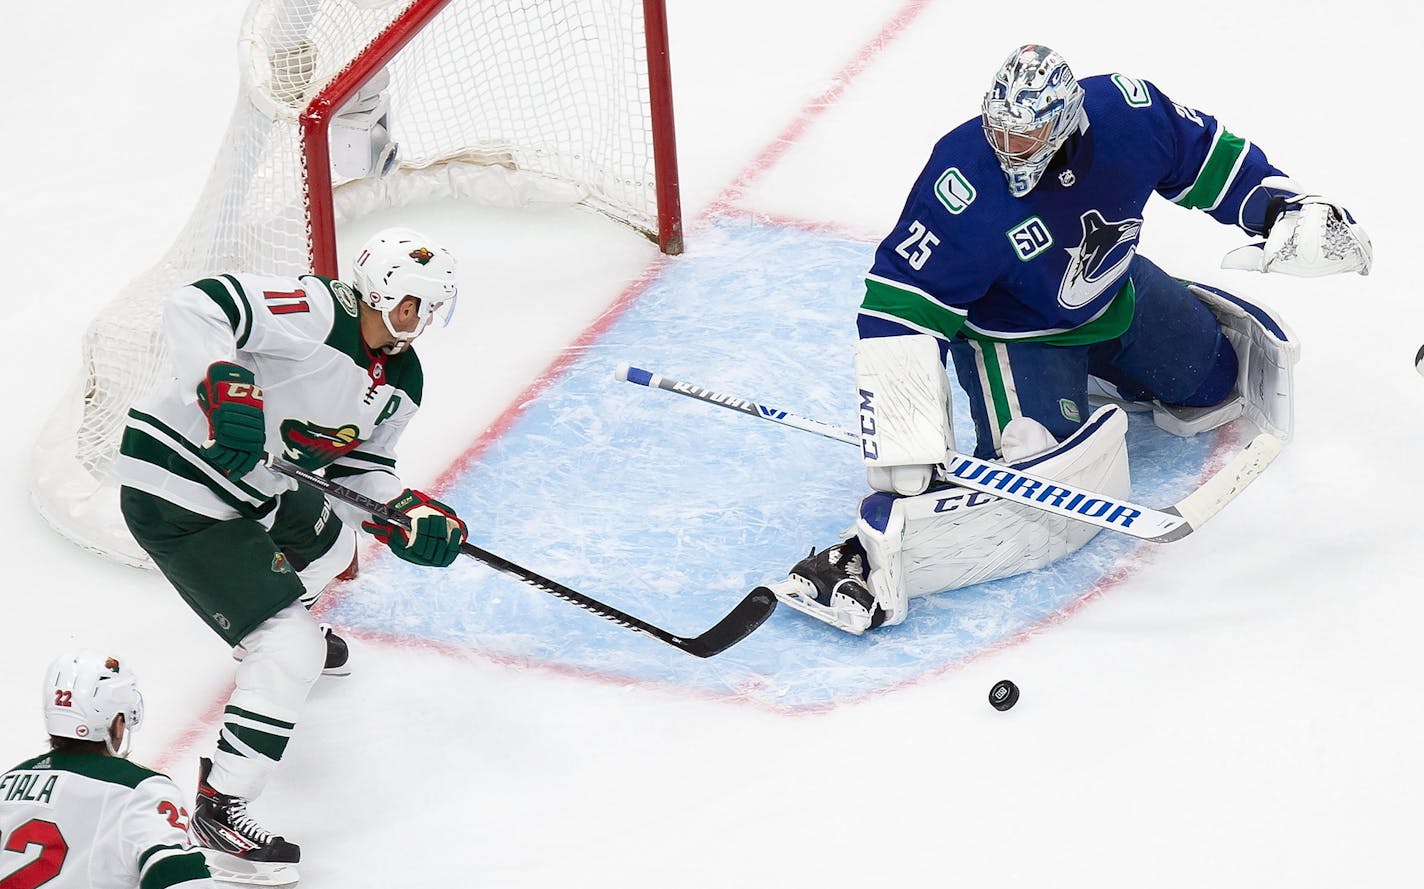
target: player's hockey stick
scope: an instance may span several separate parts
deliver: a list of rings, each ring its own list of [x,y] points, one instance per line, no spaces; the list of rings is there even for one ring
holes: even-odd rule
[[[716,655],[743,639],[763,623],[776,608],[776,599],[768,591],[757,589],[748,595],[714,626],[701,634],[690,638],[676,635],[587,596],[466,541],[461,546],[461,552],[521,581],[635,632],[651,637],[695,656],[704,658]],[[344,502],[369,513],[375,517],[410,529],[410,518],[386,505],[300,467],[276,455],[269,455],[265,464],[272,470],[318,490],[330,497]]]
[[[1273,461],[1284,445],[1279,438],[1262,432],[1211,478],[1179,502],[1160,510],[1075,486],[1066,485],[1015,468],[966,455],[952,454],[938,476],[940,480],[1146,540],[1162,543],[1178,540],[1192,533],[1231,501]],[[860,447],[860,437],[854,432],[738,397],[731,396],[624,364],[615,369],[616,378],[647,387],[665,390]]]

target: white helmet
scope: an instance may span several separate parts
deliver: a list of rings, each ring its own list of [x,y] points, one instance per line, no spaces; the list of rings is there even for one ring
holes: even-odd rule
[[[357,257],[353,272],[354,284],[367,305],[381,313],[387,329],[397,342],[384,350],[392,354],[402,351],[423,331],[432,318],[439,316],[442,326],[448,323],[453,314],[457,293],[455,262],[449,251],[410,229],[392,228],[381,231],[368,240]],[[388,314],[408,296],[419,299],[418,319],[415,329],[409,332],[396,331]]]
[[[142,721],[143,703],[133,673],[117,659],[88,650],[77,650],[61,655],[47,669],[43,689],[43,709],[46,728],[50,735],[87,741],[103,741],[110,753],[119,756],[127,755],[129,732],[137,730]],[[110,727],[118,714],[124,715],[126,731],[119,751],[113,747],[109,735]]]
[[[1069,136],[1088,127],[1083,107],[1084,93],[1065,60],[1056,52],[1044,46],[1029,44],[1016,49],[999,68],[982,105],[982,125],[986,136],[1008,180],[1010,191],[1015,197],[1023,197],[1033,189],[1055,154]]]

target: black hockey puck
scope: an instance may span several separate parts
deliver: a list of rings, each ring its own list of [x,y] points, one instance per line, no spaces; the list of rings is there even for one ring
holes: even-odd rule
[[[989,702],[996,710],[1006,711],[1013,707],[1019,699],[1020,693],[1018,688],[1012,681],[1005,679],[998,682],[993,686],[989,694]]]

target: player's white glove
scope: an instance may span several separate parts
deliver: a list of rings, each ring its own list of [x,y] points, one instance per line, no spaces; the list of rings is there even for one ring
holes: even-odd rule
[[[1268,272],[1277,272],[1303,277],[1313,277],[1354,271],[1367,276],[1372,265],[1372,245],[1366,232],[1341,205],[1319,195],[1294,195],[1276,200],[1267,216],[1266,241],[1233,249],[1222,259],[1221,268]]]

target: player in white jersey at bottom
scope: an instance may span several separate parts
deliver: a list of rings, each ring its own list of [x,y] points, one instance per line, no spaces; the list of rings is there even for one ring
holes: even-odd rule
[[[432,321],[448,322],[458,292],[451,253],[415,231],[388,228],[369,239],[355,260],[352,285],[319,276],[277,277],[237,273],[204,278],[173,292],[164,308],[164,326],[172,372],[131,408],[114,472],[121,483],[120,502],[129,530],[191,609],[232,649],[239,662],[213,754],[202,759],[191,830],[218,880],[283,886],[297,881],[301,848],[258,823],[249,809],[282,758],[310,690],[322,672],[345,671],[346,645],[316,622],[308,608],[354,557],[356,522],[401,558],[420,566],[447,567],[457,558],[467,530],[452,508],[404,485],[396,471],[396,445],[423,397],[423,371],[411,344]],[[267,467],[269,452],[385,503],[408,519],[409,529],[330,505],[323,495]]]
[[[1292,432],[1292,371],[1299,350],[1287,328],[1268,309],[1219,289],[1173,278],[1137,252],[1143,208],[1153,193],[1263,239],[1229,252],[1222,267],[1310,277],[1371,270],[1372,247],[1362,228],[1340,204],[1303,191],[1250,142],[1227,131],[1214,117],[1172,101],[1150,82],[1114,73],[1078,81],[1058,52],[1033,43],[1014,50],[997,71],[978,116],[938,140],[894,228],[877,250],[857,320],[856,372],[863,454],[872,493],[861,502],[853,536],[795,564],[786,580],[768,585],[782,603],[852,633],[902,622],[910,599],[1038,569],[1083,547],[1099,528],[993,496],[937,482],[935,470],[953,456],[955,441],[946,366],[950,358],[975,422],[975,457],[1004,463],[1066,486],[1124,499],[1130,493],[1125,410],[1151,411],[1157,426],[1189,436],[1241,419],[1285,442]]]
[[[135,678],[126,661],[84,649],[63,654],[47,667],[42,688],[42,707],[51,749],[0,774],[0,885],[8,889],[207,889],[214,887],[202,855],[187,844],[188,810],[176,785],[166,776],[127,760],[132,734],[142,723],[143,705]]]

